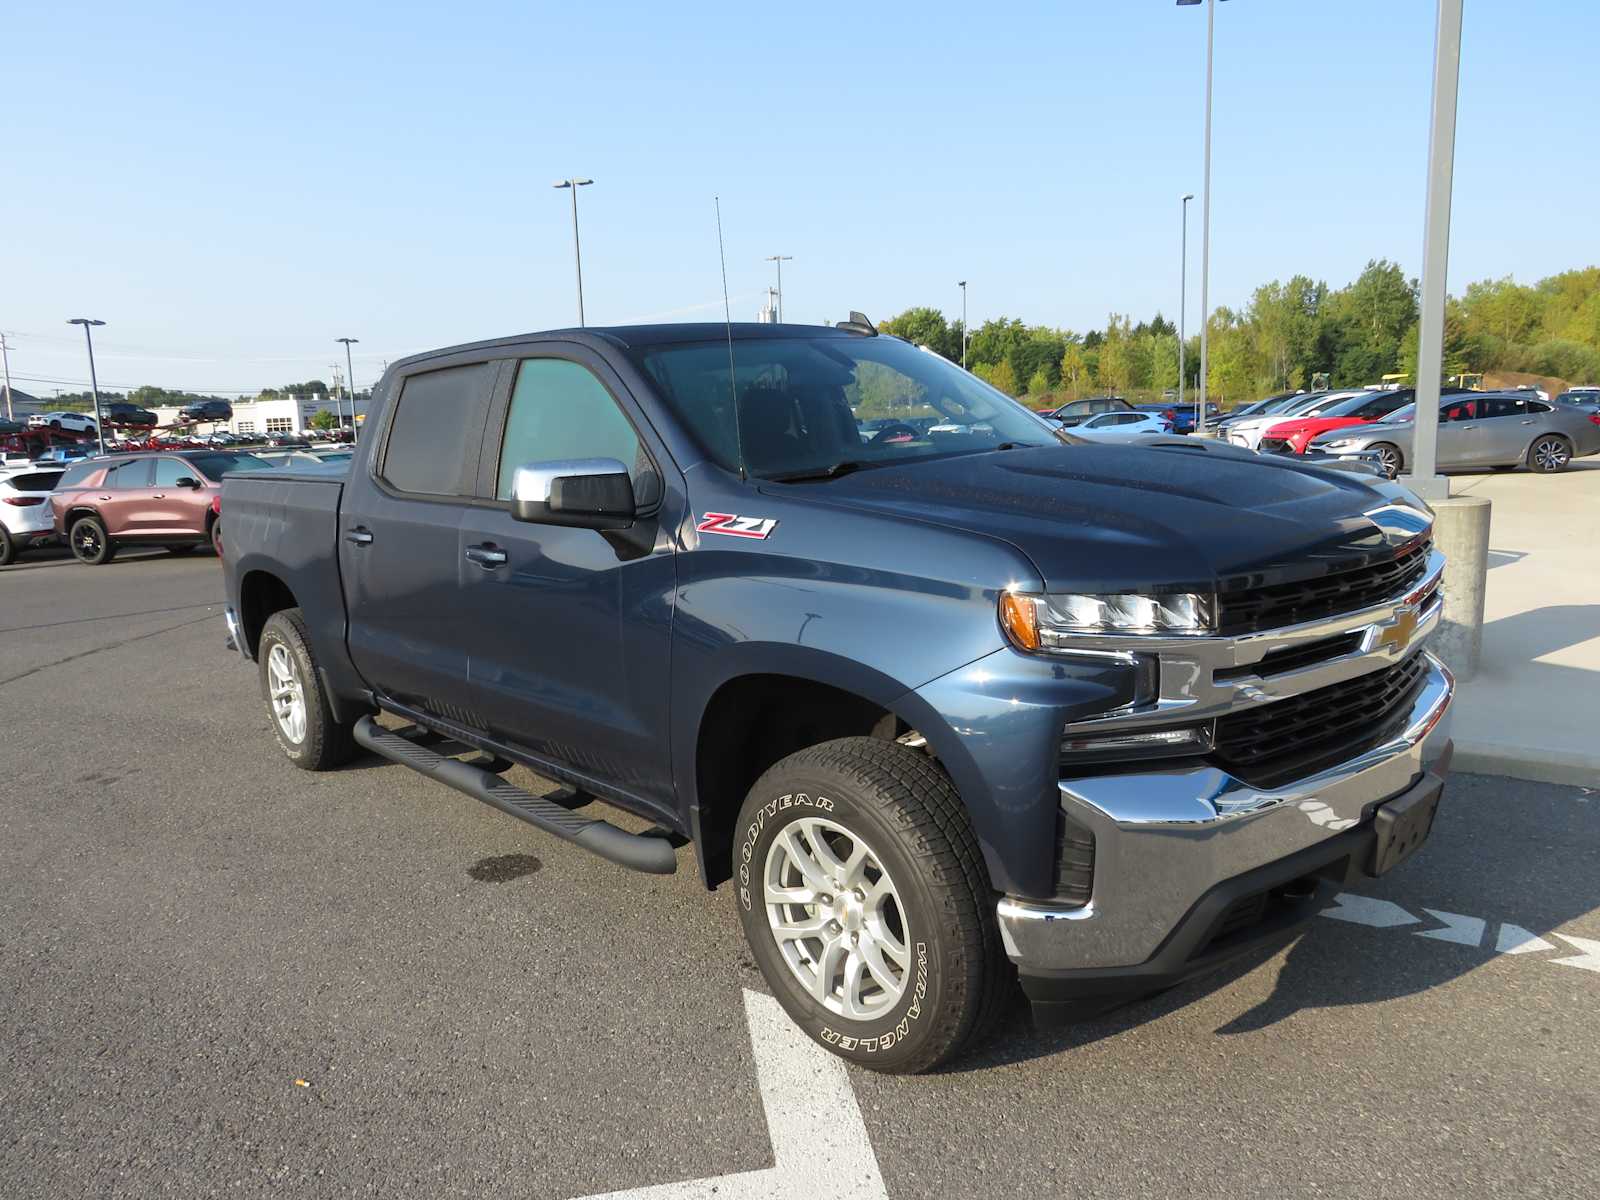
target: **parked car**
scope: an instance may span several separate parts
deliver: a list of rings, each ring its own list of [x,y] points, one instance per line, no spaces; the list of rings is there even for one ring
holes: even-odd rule
[[[1187,400],[1181,405],[1168,405],[1163,407],[1172,414],[1170,418],[1173,433],[1186,435],[1193,433],[1196,427],[1197,401]],[[1214,430],[1222,417],[1221,409],[1217,404],[1208,401],[1206,405],[1206,425],[1209,430]]]
[[[1041,415],[1063,427],[1071,427],[1090,416],[1098,413],[1134,411],[1134,407],[1122,397],[1104,396],[1070,401],[1047,413]]]
[[[180,411],[183,419],[190,422],[213,422],[230,420],[234,414],[231,403],[218,399],[207,399],[185,405]]]
[[[1575,387],[1557,395],[1554,401],[1558,404],[1578,409],[1589,413],[1600,412],[1600,387]]]
[[[1073,437],[1095,442],[1134,442],[1154,436],[1161,436],[1172,432],[1168,422],[1155,412],[1111,412],[1092,415],[1071,427],[1069,433]]]
[[[1361,393],[1336,402],[1329,406],[1315,406],[1303,415],[1289,418],[1270,426],[1261,437],[1257,448],[1264,453],[1305,454],[1311,439],[1319,434],[1346,427],[1379,420],[1412,402],[1416,389],[1403,388]]]
[[[33,427],[46,427],[60,431],[86,433],[94,434],[97,430],[94,418],[83,413],[70,411],[54,411],[35,414],[29,417],[28,424]]]
[[[52,491],[61,477],[62,470],[21,468],[0,471],[0,566],[8,565],[26,550],[54,543],[56,539],[49,500]]]
[[[159,422],[159,417],[154,413],[129,402],[111,402],[101,404],[102,419],[107,426],[144,427],[155,427]]]
[[[1261,438],[1274,426],[1291,417],[1315,415],[1351,397],[1373,395],[1377,392],[1364,389],[1347,389],[1320,393],[1312,393],[1291,402],[1275,413],[1267,413],[1245,418],[1230,425],[1226,432],[1227,440],[1232,444],[1253,450],[1258,449]]]
[[[77,446],[54,446],[40,454],[33,461],[33,465],[42,467],[54,465],[62,466],[91,457],[95,452],[93,448]]]
[[[1524,464],[1533,471],[1548,473],[1564,470],[1573,458],[1600,453],[1600,416],[1535,399],[1528,391],[1462,392],[1441,397],[1436,449],[1438,469],[1508,468]],[[1371,457],[1391,479],[1409,465],[1413,448],[1415,402],[1377,423],[1336,430],[1313,437],[1309,448],[1340,458]]]
[[[1219,436],[1225,438],[1232,427],[1249,418],[1283,412],[1291,406],[1314,395],[1321,395],[1325,393],[1298,392],[1269,397],[1223,415],[1218,421],[1216,427]]]
[[[222,478],[235,471],[265,468],[268,464],[249,454],[212,450],[141,454],[91,459],[70,469],[62,478],[51,498],[54,531],[65,539],[77,559],[89,565],[105,565],[124,545],[158,545],[178,555],[207,544],[220,551],[220,527],[216,503]]]
[[[679,841],[712,887],[727,881],[753,959],[778,1001],[809,1037],[852,1062],[888,1072],[925,1071],[955,1055],[1007,1005],[1012,972],[1045,1020],[1159,989],[1290,937],[1334,889],[1387,870],[1425,841],[1445,782],[1451,676],[1422,646],[1443,610],[1430,512],[1397,483],[1185,439],[1152,438],[1143,446],[1067,444],[1032,413],[953,364],[855,321],[832,329],[713,323],[574,330],[465,345],[405,359],[386,371],[349,471],[294,467],[224,480],[226,629],[258,678],[270,735],[294,767],[330,770],[361,746],[626,867],[663,874],[677,869]],[[863,445],[848,403],[864,375],[916,393],[965,435],[942,441]],[[642,833],[555,804],[452,754],[469,746],[569,783],[654,825]],[[403,718],[410,732],[377,724],[380,709]]]

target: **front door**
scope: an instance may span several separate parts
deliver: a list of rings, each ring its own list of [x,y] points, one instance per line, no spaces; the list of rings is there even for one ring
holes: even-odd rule
[[[1471,465],[1482,457],[1478,445],[1481,438],[1480,421],[1480,399],[1468,396],[1448,396],[1441,406],[1437,430],[1437,465],[1439,469],[1460,469]]]
[[[517,364],[514,385],[490,417],[479,486],[486,503],[470,510],[460,529],[461,601],[471,650],[468,670],[473,690],[499,738],[615,788],[664,813],[674,812],[668,746],[668,687],[675,567],[671,533],[681,513],[681,490],[664,488],[659,466],[670,461],[643,423],[621,383],[599,359],[570,344],[560,351],[573,357],[529,357]],[[523,464],[583,458],[614,458],[629,467],[640,508],[655,511],[624,533],[514,521],[509,505],[513,472]]]
[[[162,457],[154,461],[154,476],[146,507],[147,531],[153,534],[176,534],[186,536],[198,536],[204,532],[204,513],[208,498],[201,498],[198,474],[191,465],[181,459]],[[180,485],[179,480],[191,480],[193,485]]]
[[[474,707],[467,683],[466,620],[457,599],[460,573],[459,528],[468,509],[477,469],[483,423],[498,364],[478,361],[412,373],[397,381],[385,428],[368,433],[383,440],[364,465],[367,475],[347,482],[338,521],[339,557],[350,616],[348,643],[353,663],[371,687],[387,697],[447,719],[482,728],[484,720]]]

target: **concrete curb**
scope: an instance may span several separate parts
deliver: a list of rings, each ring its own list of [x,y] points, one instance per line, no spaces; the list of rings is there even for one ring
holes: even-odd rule
[[[1600,787],[1600,754],[1562,751],[1483,741],[1456,741],[1451,771],[1499,775],[1523,780],[1567,785]]]

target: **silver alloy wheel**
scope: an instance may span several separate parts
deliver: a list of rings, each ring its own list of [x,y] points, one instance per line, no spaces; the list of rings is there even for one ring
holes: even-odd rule
[[[1570,452],[1565,442],[1559,438],[1550,437],[1541,439],[1535,443],[1533,450],[1534,462],[1539,470],[1551,472],[1563,469],[1570,460]]]
[[[850,1019],[868,1020],[887,1014],[899,1001],[911,976],[910,939],[904,906],[879,857],[863,839],[835,822],[820,818],[801,818],[780,831],[767,853],[763,876],[763,898],[770,927],[784,962],[807,993],[831,1012]]]
[[[1376,451],[1380,466],[1387,478],[1394,479],[1398,476],[1401,466],[1401,460],[1399,452],[1396,448],[1389,446],[1383,446]]]
[[[285,737],[296,746],[304,740],[307,726],[304,688],[299,678],[297,664],[284,643],[278,642],[271,647],[267,661],[269,698],[273,713]]]

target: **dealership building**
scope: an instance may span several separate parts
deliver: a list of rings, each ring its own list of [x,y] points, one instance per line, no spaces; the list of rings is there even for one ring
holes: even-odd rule
[[[331,396],[308,394],[232,401],[233,415],[229,421],[200,422],[198,428],[203,432],[229,431],[236,434],[255,435],[280,432],[304,433],[312,431],[311,421],[319,411],[326,410],[343,418],[343,424],[348,425],[350,418],[349,400],[341,398],[336,402]],[[180,409],[173,407],[158,407],[153,410],[162,426],[174,425],[181,420]],[[355,412],[358,418],[364,418],[368,399],[359,396],[355,402]]]

